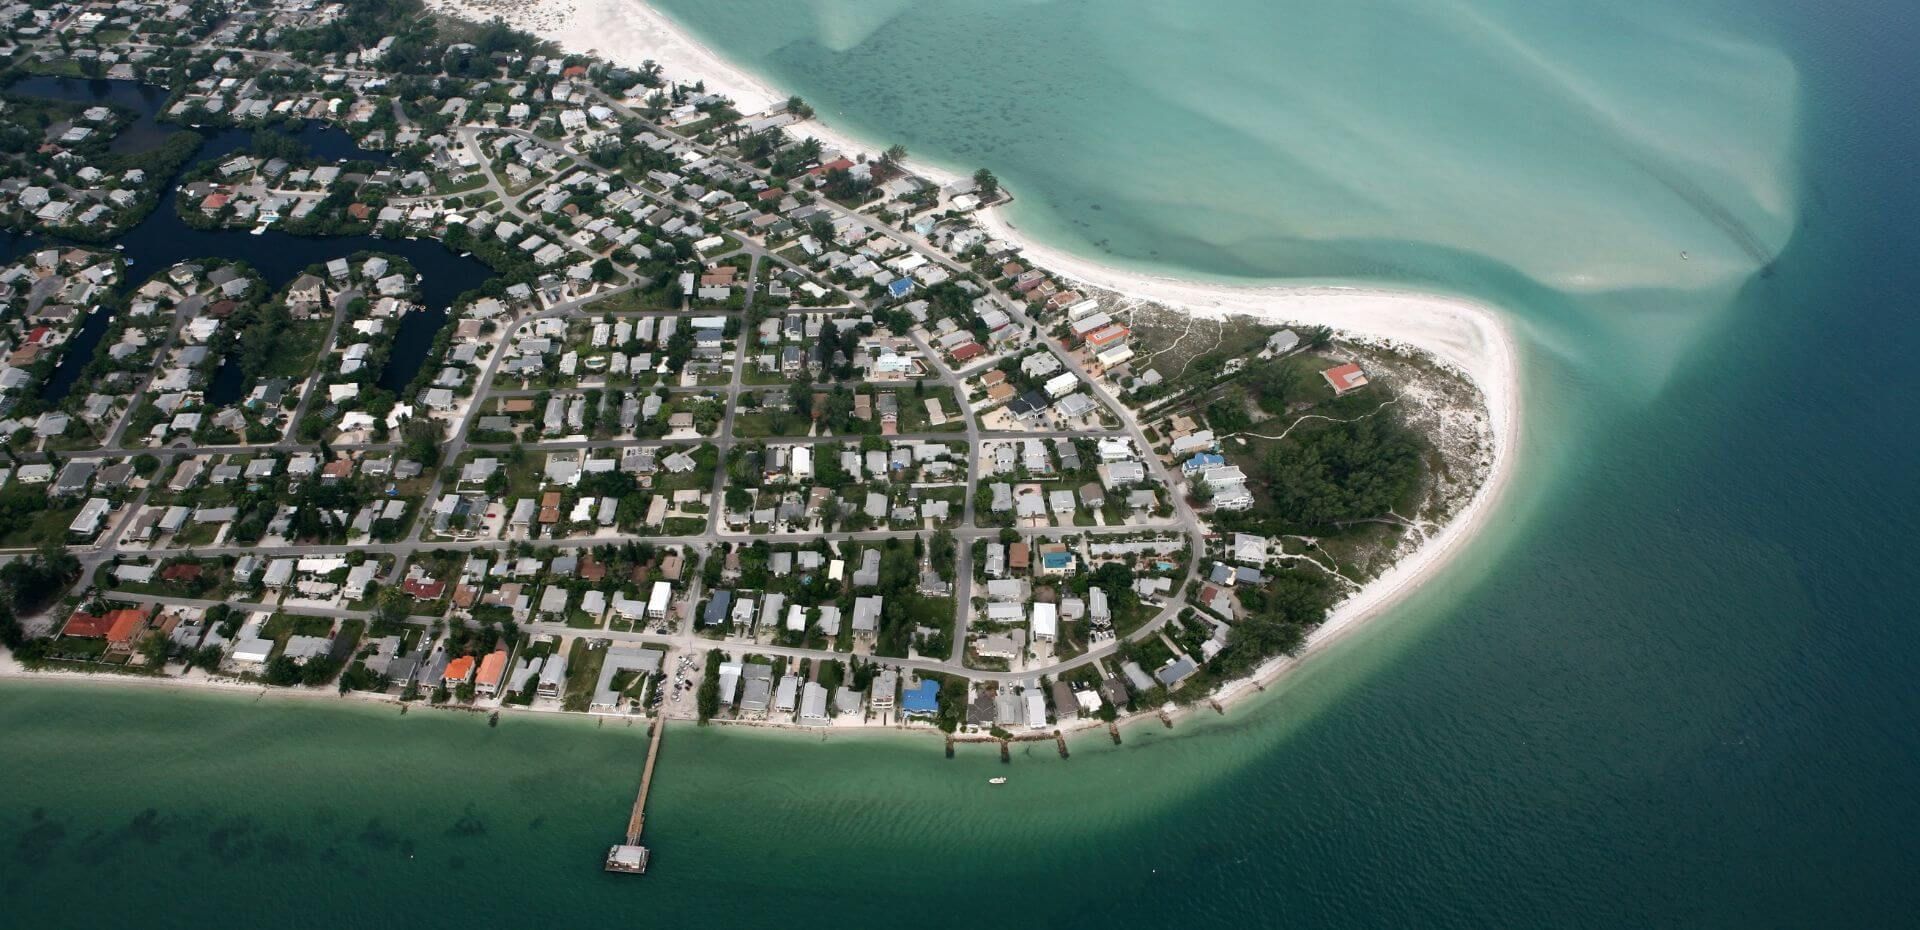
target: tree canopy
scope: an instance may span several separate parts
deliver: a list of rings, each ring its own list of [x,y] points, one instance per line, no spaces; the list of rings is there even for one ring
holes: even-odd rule
[[[1421,468],[1422,441],[1414,432],[1387,416],[1375,416],[1293,434],[1289,441],[1275,446],[1264,464],[1269,493],[1279,513],[1287,520],[1313,527],[1382,515],[1407,499],[1414,492]]]

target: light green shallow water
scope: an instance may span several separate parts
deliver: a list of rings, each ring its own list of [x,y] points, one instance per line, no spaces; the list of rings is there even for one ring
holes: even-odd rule
[[[1523,343],[1528,431],[1517,489],[1484,536],[1419,596],[1232,716],[1133,729],[1120,749],[1082,738],[1064,763],[1043,744],[1005,768],[986,752],[946,761],[934,741],[683,730],[671,732],[648,828],[657,868],[639,881],[602,876],[595,859],[622,827],[641,760],[640,731],[516,717],[491,730],[477,717],[70,687],[0,686],[0,880],[13,920],[31,926],[642,924],[1180,926],[1896,926],[1917,911],[1920,639],[1912,631],[1916,376],[1920,186],[1913,175],[1916,12],[1890,0],[1816,9],[1787,3],[1362,3],[665,0],[665,8],[712,44],[864,134],[961,170],[988,164],[1020,195],[1012,220],[1047,245],[1141,269],[1231,280],[1335,279],[1434,288],[1502,306]]]

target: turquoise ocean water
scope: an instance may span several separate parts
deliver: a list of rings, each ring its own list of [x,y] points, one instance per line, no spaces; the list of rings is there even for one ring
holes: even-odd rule
[[[1137,727],[1119,749],[1082,739],[1068,762],[1038,749],[1005,768],[983,752],[944,760],[935,742],[675,730],[647,826],[659,867],[639,881],[602,876],[594,860],[622,827],[643,748],[638,730],[512,717],[493,730],[476,717],[61,686],[0,686],[0,887],[19,926],[602,924],[610,921],[971,926],[1012,919],[1052,926],[1896,926],[1920,909],[1918,634],[1913,630],[1916,344],[1916,12],[1896,2],[1355,3],[665,0],[664,9],[707,41],[857,132],[960,170],[987,164],[1020,196],[1010,219],[1047,244],[1135,268],[1226,280],[1340,279],[1449,290],[1503,307],[1520,335],[1528,395],[1523,475],[1486,536],[1420,595],[1250,707],[1166,731]]]

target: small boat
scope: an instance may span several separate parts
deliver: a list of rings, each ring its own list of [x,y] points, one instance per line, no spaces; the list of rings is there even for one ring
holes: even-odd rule
[[[1003,776],[989,778],[989,785],[1002,785],[1007,782],[1007,778]]]

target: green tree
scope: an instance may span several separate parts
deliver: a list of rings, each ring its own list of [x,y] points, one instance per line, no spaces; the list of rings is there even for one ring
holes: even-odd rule
[[[983,202],[989,202],[997,198],[999,193],[999,183],[996,176],[989,170],[985,168],[980,168],[974,173],[973,178],[979,196]]]
[[[1292,522],[1309,526],[1324,526],[1379,516],[1398,506],[1415,491],[1422,467],[1423,442],[1418,435],[1384,414],[1346,422],[1339,422],[1291,437],[1294,441],[1278,444],[1265,462],[1270,494],[1279,513]]]
[[[404,623],[412,612],[412,597],[399,587],[387,587],[378,592],[375,616],[378,621],[390,624]]]
[[[878,159],[878,165],[884,174],[892,174],[900,172],[904,161],[908,155],[908,151],[905,146],[897,143],[888,147]]]
[[[720,711],[720,666],[724,661],[724,654],[718,649],[711,649],[707,656],[703,679],[696,696],[699,720],[703,725]]]

